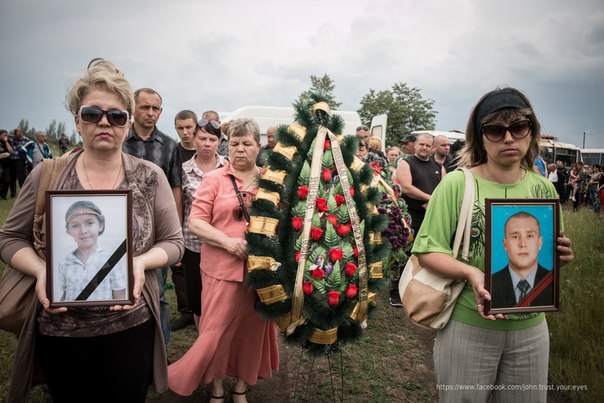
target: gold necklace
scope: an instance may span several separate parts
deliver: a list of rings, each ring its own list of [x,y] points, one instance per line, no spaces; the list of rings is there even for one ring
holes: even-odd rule
[[[93,190],[95,189],[93,185],[88,176],[86,165],[85,162],[85,158],[83,154],[82,156],[82,163],[86,180],[90,188]],[[120,166],[117,175],[111,188],[111,189],[115,189],[117,183],[120,176],[122,172],[123,164],[120,163]]]

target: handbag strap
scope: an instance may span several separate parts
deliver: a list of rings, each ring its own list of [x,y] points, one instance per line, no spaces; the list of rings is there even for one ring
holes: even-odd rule
[[[229,174],[232,183],[240,205],[243,214],[245,218],[247,223],[249,224],[250,220],[250,216],[248,212],[244,201],[240,191],[239,190],[236,183],[234,176],[231,174]]]
[[[36,196],[36,200],[33,223],[33,228],[34,246],[36,250],[41,257],[44,257],[45,243],[43,235],[45,231],[45,217],[46,191],[54,188],[56,181],[66,165],[66,158],[58,158],[56,159],[45,159],[41,161],[42,169],[40,180]]]
[[[466,168],[459,168],[464,172],[465,180],[465,189],[457,227],[453,247],[453,257],[457,258],[462,239],[463,239],[462,259],[468,261],[470,243],[471,231],[472,215],[474,200],[474,180],[470,170]]]

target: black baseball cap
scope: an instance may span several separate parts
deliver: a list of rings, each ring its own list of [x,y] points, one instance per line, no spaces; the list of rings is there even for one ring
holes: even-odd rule
[[[417,141],[417,137],[415,135],[411,134],[410,134],[403,139],[401,143],[403,144],[407,144],[411,142],[415,142]]]

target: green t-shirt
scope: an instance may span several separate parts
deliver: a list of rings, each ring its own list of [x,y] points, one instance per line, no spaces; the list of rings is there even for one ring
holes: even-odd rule
[[[432,194],[423,223],[415,239],[412,253],[417,254],[439,252],[452,255],[452,245],[455,234],[465,188],[465,178],[463,172],[458,170],[446,175]],[[507,185],[490,182],[474,174],[475,197],[472,218],[469,264],[484,271],[485,259],[485,198],[540,198],[557,199],[558,195],[553,185],[548,179],[531,171],[527,171],[520,183]],[[468,282],[457,301],[451,319],[467,324],[483,328],[502,330],[514,330],[532,327],[542,322],[546,316],[542,313],[509,314],[507,320],[485,320],[476,311],[475,300],[471,285]]]

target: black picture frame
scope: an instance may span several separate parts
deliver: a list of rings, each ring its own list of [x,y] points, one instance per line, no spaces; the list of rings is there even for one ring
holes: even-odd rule
[[[485,287],[491,296],[491,301],[485,301],[485,314],[503,314],[559,311],[559,270],[560,266],[559,255],[556,249],[556,240],[560,230],[560,203],[558,199],[487,199],[485,201],[486,218]],[[530,287],[527,291],[522,291],[522,280],[526,280]]]
[[[46,192],[46,251],[47,293],[51,307],[79,307],[129,305],[134,303],[133,289],[132,214],[132,196],[130,190],[52,190]]]

